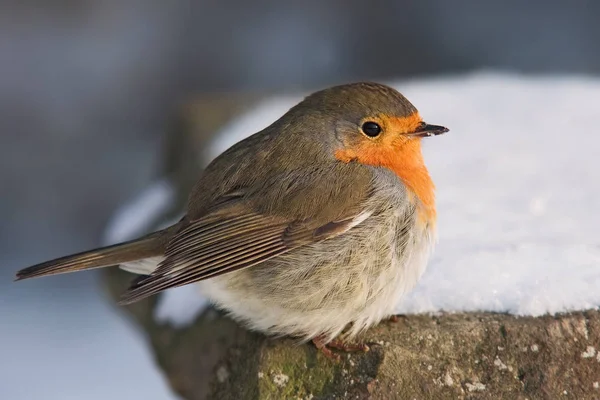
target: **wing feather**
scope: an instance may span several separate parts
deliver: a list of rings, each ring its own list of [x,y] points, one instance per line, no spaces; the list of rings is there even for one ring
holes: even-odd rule
[[[256,212],[239,202],[227,203],[203,217],[193,222],[174,236],[167,246],[164,259],[152,274],[138,281],[124,294],[121,303],[126,304],[134,302],[166,289],[184,285],[244,268],[253,266],[301,246],[323,240],[341,234],[361,222],[369,216],[365,213],[353,214],[346,219],[319,224],[309,221],[291,221],[281,217],[265,215]]]

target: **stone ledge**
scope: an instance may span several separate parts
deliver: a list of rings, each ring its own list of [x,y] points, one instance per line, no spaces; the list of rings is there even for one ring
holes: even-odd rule
[[[549,398],[591,399],[600,397],[600,314],[596,310],[551,317],[517,317],[501,314],[479,313],[406,316],[397,322],[383,323],[365,333],[361,338],[373,344],[367,353],[344,354],[342,362],[337,364],[324,357],[311,344],[297,345],[290,339],[274,339],[247,331],[213,309],[209,309],[185,330],[159,324],[152,319],[153,300],[126,307],[127,311],[145,332],[159,364],[174,390],[186,399],[414,399],[530,399]],[[113,269],[107,276],[111,294],[117,296],[127,285],[130,275]]]

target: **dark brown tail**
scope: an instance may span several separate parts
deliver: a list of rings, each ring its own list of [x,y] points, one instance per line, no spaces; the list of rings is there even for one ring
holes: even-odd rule
[[[36,277],[73,272],[97,268],[112,266],[123,263],[163,255],[170,236],[171,227],[145,236],[138,239],[92,250],[75,254],[45,262],[23,269],[17,272],[15,281]]]

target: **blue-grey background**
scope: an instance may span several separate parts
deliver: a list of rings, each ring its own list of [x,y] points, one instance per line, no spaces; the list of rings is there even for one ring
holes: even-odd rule
[[[104,299],[94,273],[61,276],[12,284],[14,270],[40,261],[98,245],[106,222],[116,207],[131,198],[149,182],[158,167],[160,145],[173,110],[190,95],[218,90],[255,89],[281,90],[310,87],[358,79],[396,78],[458,73],[479,69],[499,69],[538,74],[571,73],[597,75],[600,71],[600,3],[589,0],[504,1],[498,2],[426,0],[418,1],[354,1],[254,2],[103,0],[1,1],[0,7],[0,399],[138,398],[163,399],[169,396],[140,335]]]

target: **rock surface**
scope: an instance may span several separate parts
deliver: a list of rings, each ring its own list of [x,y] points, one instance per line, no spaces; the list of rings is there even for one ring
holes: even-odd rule
[[[398,322],[385,322],[367,332],[361,338],[370,344],[370,352],[344,354],[340,363],[331,362],[309,344],[298,345],[290,339],[275,339],[247,331],[216,311],[209,308],[190,328],[178,329],[156,323],[152,317],[153,301],[147,301],[127,308],[147,334],[159,364],[174,390],[186,399],[448,399],[589,399],[600,398],[600,315],[596,310],[553,317],[523,318],[500,314],[450,314],[433,316],[415,315],[400,318]],[[126,286],[125,273],[112,271],[110,281],[113,294],[118,295]]]
[[[600,314],[596,310],[549,317],[517,317],[501,314],[484,313],[427,315],[412,315],[400,318],[398,322],[386,322],[370,330],[361,338],[371,345],[368,353],[343,354],[342,362],[335,363],[324,357],[311,344],[297,345],[292,339],[275,339],[247,331],[213,309],[209,309],[190,326],[180,329],[156,322],[153,316],[154,298],[124,308],[146,334],[156,358],[174,390],[186,399],[442,399],[600,399]],[[205,111],[216,103],[200,101],[185,109],[184,116],[168,139],[165,174],[178,183],[180,198],[171,211],[175,214],[181,207],[201,164],[196,158],[206,138],[234,114],[255,101],[255,96],[239,101],[224,101],[219,113]],[[110,294],[117,298],[128,286],[132,275],[116,269],[108,269],[106,275]],[[201,118],[207,113],[213,118]]]

